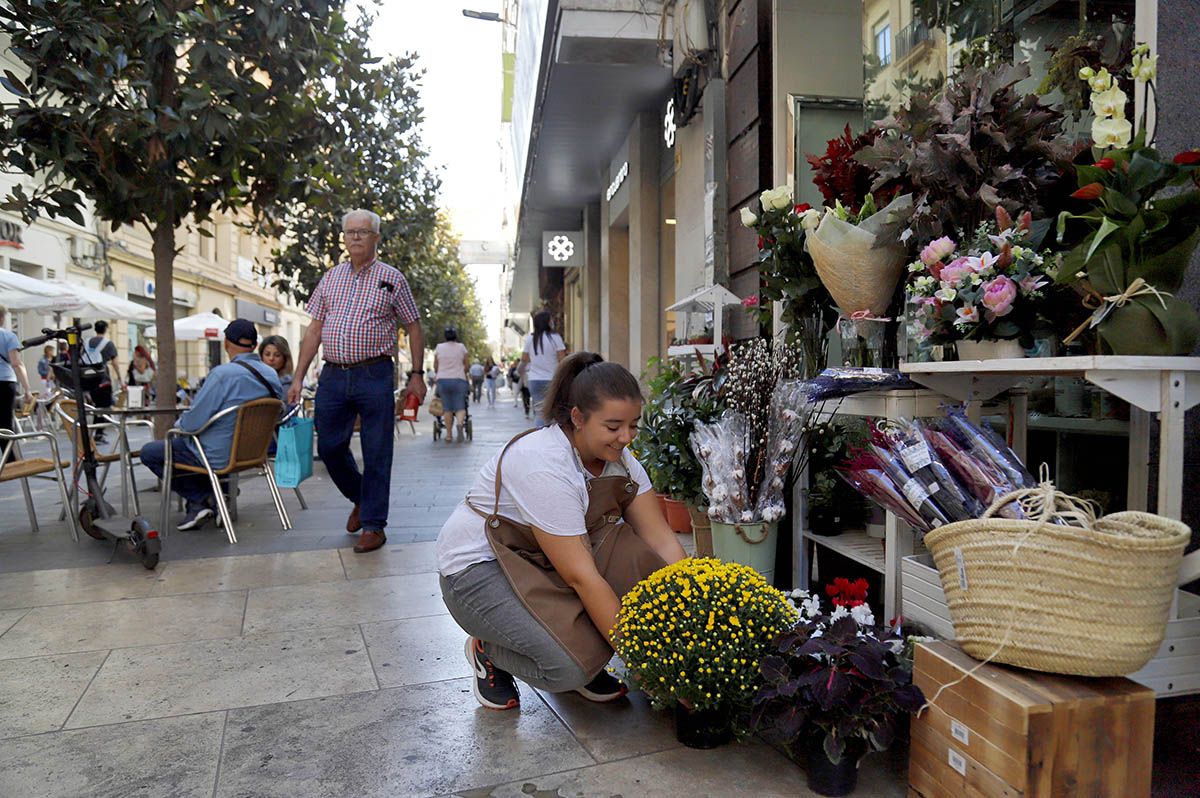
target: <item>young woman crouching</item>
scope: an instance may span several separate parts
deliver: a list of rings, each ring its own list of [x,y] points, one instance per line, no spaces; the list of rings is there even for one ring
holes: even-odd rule
[[[577,691],[592,701],[606,702],[623,696],[626,688],[604,670],[613,653],[609,636],[619,609],[619,597],[655,570],[686,556],[662,514],[645,471],[626,448],[636,435],[644,399],[631,372],[591,352],[572,354],[559,365],[545,397],[544,412],[548,426],[520,434],[491,459],[439,534],[437,549],[442,595],[451,614],[468,635],[466,654],[475,674],[474,695],[485,708],[504,710],[520,705],[515,678],[549,692]]]

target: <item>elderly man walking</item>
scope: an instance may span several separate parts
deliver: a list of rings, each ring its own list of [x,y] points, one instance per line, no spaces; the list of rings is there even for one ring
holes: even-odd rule
[[[302,339],[295,373],[304,374],[322,346],[324,361],[316,396],[317,449],[339,491],[354,505],[346,525],[347,532],[363,531],[354,552],[362,553],[379,549],[386,541],[393,445],[395,366],[399,325],[406,327],[414,370],[408,372],[405,392],[414,394],[423,402],[426,390],[423,374],[424,342],[417,306],[403,273],[377,259],[380,217],[371,211],[356,209],[345,214],[342,221],[344,241],[350,259],[327,271],[309,299],[307,310],[313,320]],[[360,472],[349,446],[356,418],[361,418],[362,468]],[[300,401],[301,381],[295,380],[288,392],[289,403]]]

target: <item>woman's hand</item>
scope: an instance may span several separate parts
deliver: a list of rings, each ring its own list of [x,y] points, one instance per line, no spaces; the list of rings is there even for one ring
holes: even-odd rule
[[[632,525],[637,535],[643,539],[669,565],[687,557],[675,533],[668,524],[663,514],[660,503],[652,491],[648,491],[634,498],[624,512],[625,520]]]

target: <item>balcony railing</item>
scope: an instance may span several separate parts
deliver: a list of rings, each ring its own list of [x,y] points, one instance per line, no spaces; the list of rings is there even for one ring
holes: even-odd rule
[[[931,33],[929,27],[921,20],[915,20],[908,25],[901,29],[896,36],[896,61],[902,61],[922,43],[931,39]]]

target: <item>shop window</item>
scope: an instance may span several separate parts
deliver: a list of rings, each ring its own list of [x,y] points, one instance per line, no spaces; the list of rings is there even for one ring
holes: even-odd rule
[[[886,19],[875,25],[873,30],[874,52],[880,66],[886,66],[892,63],[892,47],[891,26],[889,21]]]

